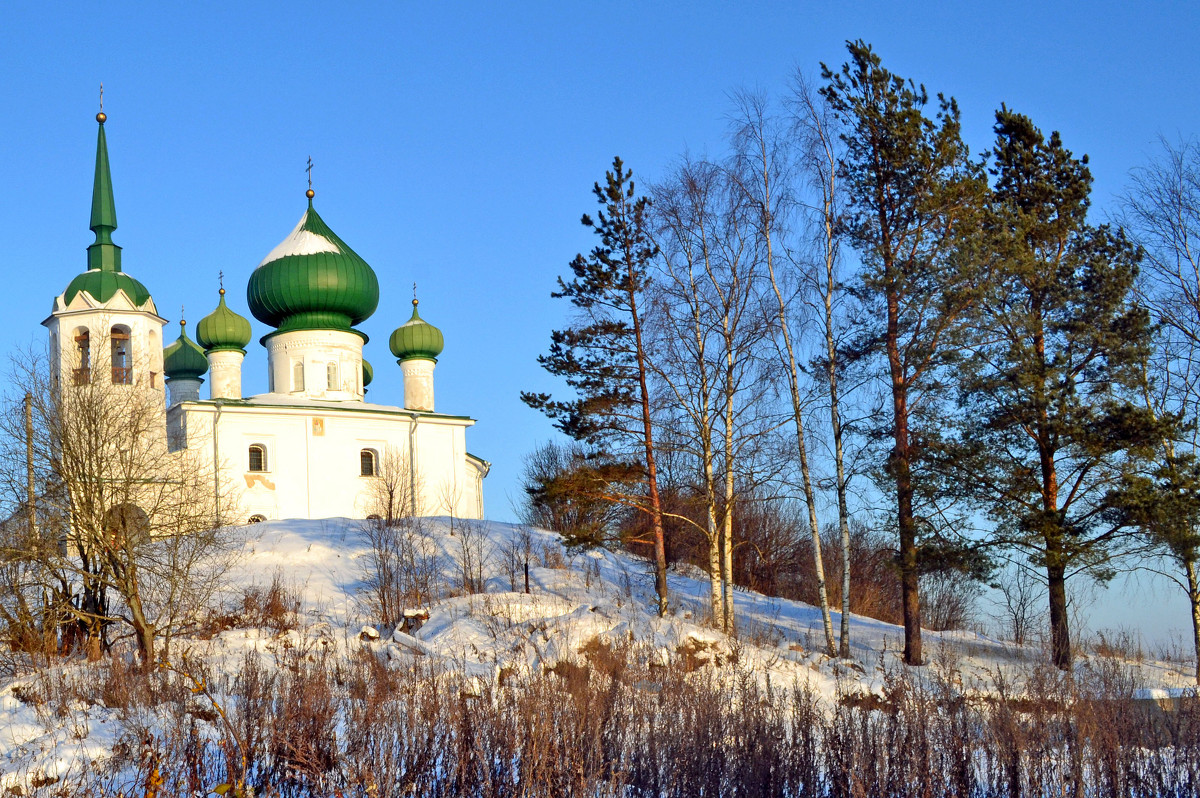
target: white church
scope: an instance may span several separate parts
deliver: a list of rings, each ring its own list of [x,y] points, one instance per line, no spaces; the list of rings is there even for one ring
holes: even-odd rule
[[[251,315],[271,329],[259,339],[268,356],[268,393],[246,397],[242,393],[241,365],[252,338],[251,323],[228,307],[222,287],[215,310],[198,322],[193,342],[182,320],[179,338],[163,348],[163,319],[144,284],[122,271],[121,250],[111,239],[117,225],[104,124],[107,116],[100,114],[90,227],[96,238],[87,251],[87,270],[72,280],[43,324],[49,329],[52,376],[63,384],[106,380],[118,390],[146,391],[165,404],[164,436],[169,449],[211,455],[214,469],[239,503],[234,519],[243,522],[288,518],[368,517],[376,512],[379,479],[403,480],[415,514],[483,518],[483,482],[490,463],[466,451],[466,431],[474,419],[434,412],[434,368],[443,347],[443,334],[419,316],[414,298],[412,317],[393,332],[388,345],[403,372],[403,407],[364,401],[373,370],[362,354],[368,336],[354,328],[374,313],[379,300],[379,283],[371,267],[328,227],[313,207],[314,192],[309,188],[307,207],[295,228],[252,271],[246,291]],[[200,398],[207,373],[209,397]]]

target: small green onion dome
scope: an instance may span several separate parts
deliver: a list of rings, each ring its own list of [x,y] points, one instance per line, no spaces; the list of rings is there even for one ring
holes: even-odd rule
[[[167,378],[176,379],[197,379],[208,370],[208,360],[202,348],[186,336],[186,321],[180,321],[180,337],[165,349],[163,355],[164,373]]]
[[[238,351],[245,355],[245,348],[251,340],[252,334],[250,322],[246,319],[228,308],[225,301],[225,290],[221,288],[219,294],[219,302],[217,308],[198,323],[196,331],[197,341],[206,351]]]
[[[444,348],[444,339],[440,330],[419,317],[417,308],[418,300],[414,299],[412,316],[408,322],[394,330],[390,338],[390,349],[399,362],[412,359],[426,359],[435,361]]]
[[[293,232],[268,254],[251,275],[247,292],[248,305],[255,318],[282,331],[317,329],[346,330],[370,317],[377,307],[379,296],[378,280],[371,267],[328,227],[314,209],[310,197],[308,208]]]
[[[106,303],[120,290],[124,290],[135,307],[142,307],[150,298],[150,294],[143,284],[131,276],[122,272],[94,269],[79,274],[70,283],[65,291],[63,302],[69,305],[78,293],[87,292],[98,302],[102,304]]]
[[[373,380],[373,368],[367,360],[363,359],[362,362],[362,384],[365,389]]]

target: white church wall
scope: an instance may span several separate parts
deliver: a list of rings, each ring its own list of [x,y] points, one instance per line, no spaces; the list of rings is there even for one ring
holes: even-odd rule
[[[266,518],[364,517],[374,511],[372,477],[361,476],[361,450],[370,448],[382,461],[390,449],[406,463],[415,463],[419,513],[423,515],[454,514],[465,519],[482,517],[478,472],[465,456],[465,428],[475,422],[463,418],[404,413],[396,409],[384,413],[340,408],[333,406],[297,407],[191,402],[171,410],[186,417],[172,423],[175,428],[186,430],[188,448],[213,449],[225,479],[236,487],[242,520],[258,514]],[[263,470],[250,471],[250,446],[262,446]],[[217,426],[216,448],[212,446],[213,417]]]

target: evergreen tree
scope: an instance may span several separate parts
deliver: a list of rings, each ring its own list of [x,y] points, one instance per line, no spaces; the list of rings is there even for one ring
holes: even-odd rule
[[[1165,553],[1172,563],[1184,573],[1184,582],[1173,574],[1168,577],[1180,584],[1187,594],[1193,623],[1193,645],[1196,656],[1196,682],[1200,685],[1200,466],[1192,454],[1176,454],[1173,445],[1168,445],[1156,468],[1149,474],[1127,474],[1120,487],[1109,497],[1116,523],[1134,525],[1141,529],[1152,546]]]
[[[637,196],[631,173],[617,156],[603,184],[595,183],[593,191],[602,209],[594,218],[584,213],[581,222],[599,237],[600,242],[588,255],[578,254],[570,264],[574,278],[568,282],[560,277],[554,298],[567,298],[578,311],[572,327],[553,331],[549,354],[539,356],[539,363],[550,373],[564,378],[577,395],[571,400],[556,400],[547,394],[522,393],[522,401],[553,419],[556,427],[573,439],[634,456],[643,470],[646,496],[636,504],[650,516],[655,559],[655,578],[659,615],[665,614],[667,601],[666,556],[651,413],[644,325],[647,268],[658,252],[649,228],[649,199]]]
[[[1150,342],[1149,315],[1132,300],[1140,254],[1119,229],[1091,225],[1086,221],[1092,180],[1085,157],[1076,159],[1054,132],[1047,140],[1029,118],[1003,108],[997,112],[991,172],[995,179],[986,227],[987,245],[996,258],[978,319],[972,355],[962,376],[963,430],[953,457],[964,487],[980,499],[995,523],[998,543],[1018,548],[1045,570],[1049,599],[1053,663],[1062,670],[1071,667],[1071,657],[1066,580],[1082,570],[1104,579],[1122,527],[1105,521],[1105,496],[1116,484],[1130,458],[1154,443],[1156,423],[1149,413],[1129,402]]]
[[[844,125],[845,154],[840,167],[850,203],[846,231],[863,262],[862,280],[857,290],[869,331],[868,348],[884,354],[891,397],[891,415],[881,434],[892,442],[883,478],[894,497],[905,635],[905,663],[922,664],[919,591],[923,538],[933,537],[932,513],[920,518],[917,505],[922,481],[923,439],[929,437],[920,420],[934,415],[930,403],[937,390],[939,370],[953,351],[950,339],[977,295],[972,259],[960,257],[960,243],[969,239],[977,224],[985,183],[960,136],[959,110],[954,100],[939,96],[935,120],[923,114],[930,98],[924,88],[888,72],[868,45],[859,41],[847,44],[851,59],[836,73],[823,66],[824,87],[821,92]]]

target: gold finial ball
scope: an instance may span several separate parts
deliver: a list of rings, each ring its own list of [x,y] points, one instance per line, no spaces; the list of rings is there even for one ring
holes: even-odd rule
[[[107,118],[106,114],[100,112],[96,115],[96,119],[100,124],[104,124]]]
[[[310,188],[306,192],[306,196],[309,200],[310,199],[314,198],[315,194],[314,190]]]
[[[225,294],[226,293],[224,288],[220,288],[219,290],[219,294],[220,296],[224,296]]]
[[[414,297],[412,301],[412,305],[415,307],[419,304],[419,300],[418,299]]]
[[[181,328],[186,326],[187,323],[185,319],[181,319],[180,324]]]

